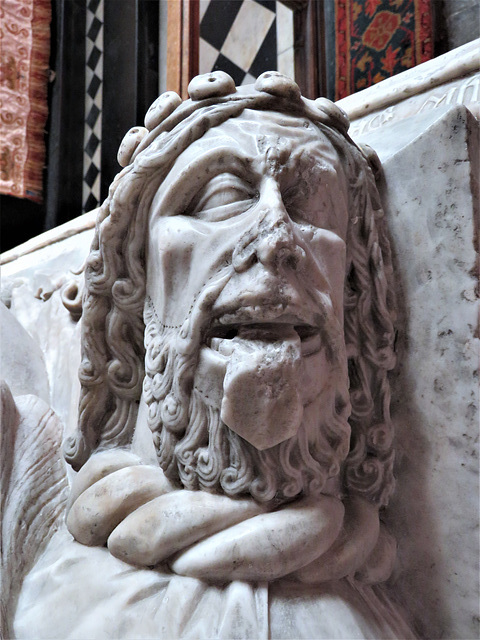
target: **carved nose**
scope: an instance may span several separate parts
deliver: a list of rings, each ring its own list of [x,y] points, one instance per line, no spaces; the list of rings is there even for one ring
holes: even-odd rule
[[[285,265],[291,268],[296,269],[301,261],[305,258],[305,250],[298,244],[292,223],[281,201],[270,206],[256,228],[245,237],[244,241],[235,250],[233,256],[233,265],[237,272],[245,270],[257,261],[266,266],[276,266]]]
[[[259,235],[255,251],[259,261],[268,266],[286,264],[295,269],[304,255],[303,249],[298,246],[290,220],[286,220],[283,216],[277,218],[274,223],[263,229]]]

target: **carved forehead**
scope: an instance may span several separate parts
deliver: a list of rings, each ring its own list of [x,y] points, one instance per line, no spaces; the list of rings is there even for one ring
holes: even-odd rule
[[[190,149],[194,148],[194,154],[215,146],[232,145],[232,151],[238,148],[252,155],[267,152],[275,148],[282,149],[294,155],[300,154],[306,147],[310,149],[314,148],[318,154],[338,165],[338,156],[331,143],[315,124],[306,118],[301,118],[275,112],[269,112],[246,109],[240,116],[228,120],[206,132],[203,137],[196,141],[185,151],[179,157],[176,164],[180,164],[182,157],[188,156]]]

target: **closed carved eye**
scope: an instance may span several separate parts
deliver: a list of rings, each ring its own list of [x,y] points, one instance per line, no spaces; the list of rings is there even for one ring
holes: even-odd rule
[[[329,228],[330,224],[330,208],[324,197],[304,181],[300,180],[297,184],[286,189],[282,194],[282,199],[286,210],[291,220],[295,223],[301,226],[311,226],[321,228]]]
[[[194,199],[185,214],[206,221],[222,221],[240,214],[248,210],[258,199],[258,194],[251,184],[234,174],[228,173],[222,173],[211,179]]]
[[[304,195],[297,185],[295,185],[283,191],[282,198],[285,208],[291,220],[299,224],[315,224],[315,221],[308,210],[308,199],[304,197]]]

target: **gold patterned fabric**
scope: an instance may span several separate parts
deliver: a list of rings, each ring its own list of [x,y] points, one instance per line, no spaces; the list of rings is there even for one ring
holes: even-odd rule
[[[1,143],[0,158],[0,193],[26,198],[39,202],[42,200],[42,175],[45,162],[44,130],[48,113],[47,92],[50,34],[51,6],[50,0],[0,0],[0,139]]]

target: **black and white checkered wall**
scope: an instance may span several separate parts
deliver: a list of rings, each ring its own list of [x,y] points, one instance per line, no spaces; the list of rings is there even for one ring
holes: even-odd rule
[[[292,12],[281,2],[274,0],[200,0],[200,23],[199,68],[201,74],[214,70],[221,70],[230,74],[237,85],[252,83],[263,72],[269,70],[278,70],[293,78],[293,23]]]
[[[104,0],[87,0],[86,23],[86,59],[85,92],[85,119],[83,165],[82,210],[86,212],[98,206],[100,202],[101,155],[102,121],[103,75],[103,38],[104,16]]]
[[[293,78],[293,12],[278,0],[200,0],[199,72],[204,73],[213,70],[223,70],[230,74],[237,85],[252,83],[263,71],[278,70]],[[107,26],[107,41],[114,33],[114,26],[110,24],[117,7],[123,4],[123,13],[127,13],[127,0],[85,0],[86,8],[85,53],[85,106],[83,160],[82,206],[84,212],[90,211],[99,205],[106,194],[106,183],[114,176],[115,166],[106,172],[106,156],[112,155],[110,136],[103,125],[104,142],[102,151],[102,113],[103,107],[110,113],[112,104],[104,90],[104,77],[110,78],[110,89],[119,82],[117,66],[126,64],[117,59],[118,55],[104,48],[104,34]],[[141,122],[133,122],[125,125],[126,129]],[[103,176],[102,171],[102,152],[104,157]],[[134,30],[127,36],[133,38]],[[180,0],[167,0],[174,3]],[[129,93],[136,92],[136,87]]]

